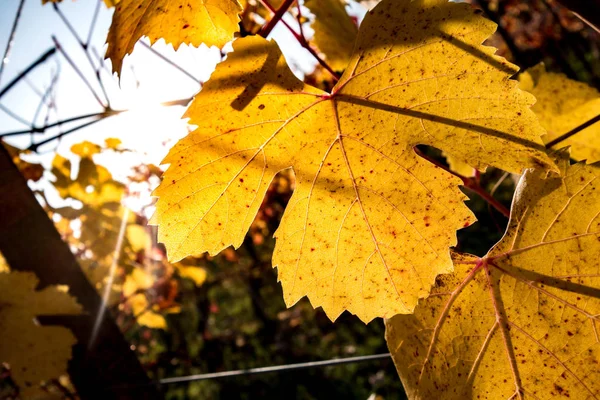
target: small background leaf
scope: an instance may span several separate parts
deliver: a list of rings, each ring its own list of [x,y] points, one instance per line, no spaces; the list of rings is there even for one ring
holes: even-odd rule
[[[532,109],[538,117],[540,122],[547,132],[543,139],[548,142],[568,132],[600,114],[600,94],[598,90],[584,83],[571,80],[561,73],[546,72],[544,65],[538,65],[520,75],[521,88],[533,94],[537,100]],[[571,154],[575,160],[586,160],[591,163],[600,160],[600,123],[595,123],[567,139],[560,142],[559,147],[571,146]]]
[[[81,313],[81,306],[69,295],[56,287],[48,287],[39,291],[35,290],[38,280],[33,273],[25,272],[0,273],[0,344],[0,361],[10,364],[11,377],[20,388],[23,399],[35,395],[39,382],[59,377],[66,372],[67,363],[71,356],[71,347],[76,341],[74,335],[67,328],[55,326],[41,326],[35,322],[35,317],[53,315],[75,315]]]

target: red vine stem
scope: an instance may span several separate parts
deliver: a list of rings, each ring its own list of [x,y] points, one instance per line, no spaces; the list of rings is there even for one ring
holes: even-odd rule
[[[479,195],[484,200],[498,211],[508,218],[510,217],[510,211],[501,203],[491,195],[482,187],[481,187],[476,178],[466,177],[456,172],[451,170],[446,166],[425,154],[415,146],[414,150],[418,155],[440,168],[461,179],[464,187]]]
[[[275,10],[273,6],[266,0],[259,0],[261,4],[274,14],[272,18],[260,30],[259,35],[266,38],[275,25],[280,21],[286,27],[302,47],[306,49],[317,61],[321,66],[329,72],[336,83],[339,79],[339,76],[327,63],[307,41],[303,34],[299,34],[283,19],[283,15],[287,12],[295,0],[286,0],[279,9]],[[279,12],[285,8],[285,9],[280,15]]]
[[[462,177],[457,174],[454,174],[460,177],[463,181],[465,187],[477,194],[481,197],[493,207],[498,211],[508,218],[510,217],[510,212],[507,208],[484,189],[471,178],[466,177]]]
[[[259,35],[266,38],[271,32],[274,28],[278,22],[282,20],[283,16],[289,9],[293,4],[296,0],[285,0],[279,8],[275,11],[269,3],[265,1],[261,1],[270,11],[274,13],[273,17],[260,29]]]

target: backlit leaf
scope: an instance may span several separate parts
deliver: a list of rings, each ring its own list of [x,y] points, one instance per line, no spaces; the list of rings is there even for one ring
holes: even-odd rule
[[[315,20],[312,25],[314,32],[314,41],[319,50],[325,54],[325,58],[330,66],[337,71],[343,70],[347,65],[352,52],[358,30],[356,26],[345,10],[345,4],[343,0],[309,0],[304,3],[315,16]]]
[[[120,139],[116,138],[106,138],[105,141],[106,147],[110,149],[118,149],[122,143],[122,142]]]
[[[39,316],[54,315],[75,315],[81,313],[81,308],[71,296],[55,287],[51,286],[36,292],[38,280],[32,272],[13,272],[0,274],[0,361],[9,364],[11,377],[20,388],[22,398],[30,398],[28,394],[42,381],[57,378],[66,372],[67,363],[71,356],[71,348],[76,342],[74,335],[67,328],[56,326],[40,326],[34,319]]]
[[[156,279],[152,274],[137,267],[127,276],[123,285],[123,294],[127,300],[126,303],[131,308],[133,316],[135,317],[139,325],[145,326],[156,329],[166,329],[167,325],[163,316],[154,312],[144,292],[154,286]]]
[[[165,318],[161,315],[153,311],[152,310],[144,294],[137,294],[128,299],[128,304],[132,307],[132,312],[139,325],[155,329],[167,329],[167,324]]]
[[[205,269],[201,267],[187,266],[183,265],[177,262],[174,266],[182,277],[187,278],[193,281],[196,286],[201,286],[205,282],[207,277],[207,273]]]
[[[79,164],[79,170],[76,180],[71,179],[72,169],[71,161],[59,155],[56,155],[52,163],[52,167],[51,171],[55,178],[54,185],[62,198],[71,198],[80,201],[89,207],[96,208],[100,208],[107,203],[119,203],[124,195],[124,185],[114,180],[108,169],[95,163],[91,158],[87,157],[82,158]]]
[[[475,169],[466,163],[450,155],[444,153],[441,155],[445,156],[447,162],[451,170],[465,177],[473,177],[475,174]]]
[[[81,157],[86,157],[91,158],[95,154],[101,153],[101,147],[96,144],[86,140],[82,142],[76,144],[71,147],[71,152]]]
[[[279,226],[273,260],[289,307],[305,295],[334,319],[347,309],[365,321],[381,316],[412,312],[419,298],[427,296],[437,275],[453,270],[448,248],[456,244],[455,231],[475,221],[463,202],[459,179],[417,156],[412,147],[419,144],[431,145],[478,168],[491,165],[514,172],[533,166],[553,168],[539,137],[543,131],[529,108],[534,97],[517,89],[517,83],[508,79],[515,68],[481,44],[494,30],[494,24],[475,14],[468,5],[429,0],[413,1],[383,1],[364,19],[349,66],[330,94],[304,84],[291,73],[276,44],[254,36],[234,41],[234,51],[217,68],[185,114],[198,128],[175,145],[163,162],[170,165],[154,195],[160,197],[151,223],[160,224],[159,240],[166,244],[171,261],[206,251],[213,255],[231,245],[240,246],[272,180],[279,171],[292,167],[296,176],[295,190]]]
[[[123,58],[132,51],[136,42],[143,36],[147,36],[152,44],[162,37],[168,43],[172,44],[176,50],[182,44],[190,44],[196,47],[203,43],[209,46],[216,46],[221,47],[233,39],[234,33],[239,31],[238,25],[241,8],[237,0],[206,0],[200,1],[178,0],[122,0],[115,8],[111,26],[108,33],[106,58],[110,58],[114,71],[120,74]]]
[[[127,226],[126,232],[127,238],[131,247],[133,251],[137,253],[137,252],[150,249],[152,243],[150,235],[147,231],[146,227],[139,225],[135,224],[131,224]]]
[[[414,315],[398,315],[386,321],[388,345],[410,399],[554,399],[558,398],[591,399],[600,397],[600,263],[600,180],[600,165],[569,164],[569,155],[564,151],[560,156],[561,176],[553,175],[547,178],[543,171],[533,170],[526,172],[517,188],[508,228],[502,240],[482,259],[472,256],[455,255],[455,274],[440,276],[430,297],[418,304]]]
[[[532,109],[538,117],[542,125],[548,132],[543,139],[548,142],[568,132],[600,114],[600,93],[594,88],[584,83],[575,81],[568,78],[563,74],[546,72],[543,65],[539,65],[520,75],[521,88],[533,94],[538,99]],[[586,160],[591,163],[600,160],[600,123],[595,123],[571,137],[560,142],[558,146],[571,146],[571,154],[575,160]]]

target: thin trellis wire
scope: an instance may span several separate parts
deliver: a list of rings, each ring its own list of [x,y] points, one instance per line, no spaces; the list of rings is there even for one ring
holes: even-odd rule
[[[284,372],[301,369],[317,368],[329,366],[334,366],[346,364],[371,361],[383,359],[390,359],[391,353],[382,353],[380,354],[332,359],[320,361],[307,362],[274,366],[253,368],[212,373],[190,375],[178,377],[165,378],[143,385],[122,385],[113,387],[113,389],[129,389],[137,387],[155,385],[157,386],[197,381],[213,379],[219,379],[240,376],[279,372]]]

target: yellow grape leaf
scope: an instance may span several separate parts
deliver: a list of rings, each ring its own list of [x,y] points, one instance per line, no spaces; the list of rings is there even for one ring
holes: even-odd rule
[[[465,177],[471,177],[475,176],[475,169],[466,163],[450,155],[443,153],[441,154],[445,157],[450,169],[455,172]]]
[[[156,329],[166,329],[167,325],[163,316],[154,312],[150,306],[146,297],[145,293],[140,293],[152,288],[156,280],[153,275],[137,267],[127,276],[123,285],[123,294],[127,299],[127,303],[131,308],[132,312],[136,319],[139,325],[145,326]]]
[[[429,298],[420,302],[413,315],[398,315],[386,321],[386,338],[409,399],[553,399],[557,398],[590,399],[600,397],[600,278],[598,261],[600,254],[600,164],[586,165],[582,163],[570,166],[568,152],[559,155],[561,174],[546,178],[546,173],[535,169],[526,172],[516,190],[508,228],[504,237],[484,258],[462,255],[455,255],[455,274],[440,276]]]
[[[160,198],[151,223],[160,225],[158,240],[166,244],[171,261],[204,251],[215,254],[229,246],[240,246],[275,174],[292,166],[297,183],[276,235],[277,240],[273,258],[288,307],[304,296],[334,319],[346,309],[365,321],[378,317],[412,312],[419,298],[426,297],[437,275],[453,270],[448,248],[456,244],[455,231],[475,221],[458,186],[462,181],[416,155],[414,145],[430,144],[482,170],[487,164],[515,172],[534,166],[554,168],[539,139],[543,131],[529,108],[534,97],[517,89],[517,82],[508,79],[515,67],[480,44],[494,31],[494,24],[473,12],[469,5],[450,3],[441,0],[405,1],[384,0],[364,19],[349,66],[330,94],[304,84],[291,73],[276,44],[256,36],[235,40],[233,52],[218,67],[185,113],[198,128],[175,145],[163,162],[170,165],[154,194]]]
[[[600,92],[587,84],[569,79],[563,74],[546,72],[543,65],[539,65],[520,75],[521,88],[533,94],[538,99],[532,109],[538,117],[541,124],[548,132],[543,138],[546,143],[568,132],[600,114]],[[586,160],[591,163],[600,160],[600,123],[595,123],[567,139],[560,142],[557,147],[571,146],[571,154],[575,160]]]
[[[139,268],[136,268],[127,276],[123,285],[123,293],[125,297],[131,296],[137,291],[141,291],[146,290],[152,287],[156,279],[149,273]]]
[[[105,141],[106,147],[110,149],[118,149],[122,143],[122,142],[120,139],[116,138],[106,138]]]
[[[145,226],[134,224],[129,224],[126,229],[126,235],[130,245],[133,251],[137,253],[137,252],[145,250],[150,249],[152,242],[151,238]]]
[[[237,0],[206,0],[193,2],[188,0],[127,0],[119,3],[115,8],[111,25],[108,33],[106,58],[110,58],[114,72],[120,74],[123,58],[132,51],[136,42],[143,36],[147,36],[152,44],[161,38],[174,46],[176,51],[181,44],[190,44],[194,46],[198,46],[203,43],[209,46],[216,46],[221,47],[233,39],[234,33],[239,31],[239,14],[242,10]]]
[[[101,153],[101,147],[94,143],[87,141],[88,140],[76,144],[71,147],[71,152],[81,157],[86,157],[90,158],[95,154]]]
[[[197,287],[201,286],[205,282],[207,277],[207,273],[205,269],[201,267],[187,266],[183,265],[180,263],[176,263],[174,266],[182,277],[190,279],[194,282]]]
[[[127,301],[132,308],[132,311],[139,325],[155,329],[167,329],[167,324],[165,318],[161,315],[153,311],[149,305],[145,295],[143,294],[136,294]]]
[[[337,71],[343,70],[348,64],[353,48],[358,31],[357,27],[345,10],[345,2],[342,0],[307,0],[304,5],[315,15],[315,20],[312,25],[314,32],[314,41],[319,50],[325,54],[325,58],[330,66]]]
[[[38,280],[34,274],[29,272],[0,273],[0,362],[9,363],[12,378],[20,388],[22,398],[28,398],[28,390],[32,390],[42,381],[57,378],[66,372],[67,363],[71,356],[71,348],[76,342],[74,335],[67,328],[56,326],[41,326],[35,322],[35,317],[50,315],[75,315],[81,313],[81,307],[71,296],[52,286],[36,291]]]
[[[119,203],[124,193],[124,185],[114,180],[108,169],[95,163],[90,157],[83,157],[80,161],[78,174],[75,180],[71,179],[72,164],[69,160],[57,154],[52,163],[52,167],[51,171],[56,179],[54,185],[62,198],[72,198],[80,201],[89,207],[100,207],[107,203]]]

